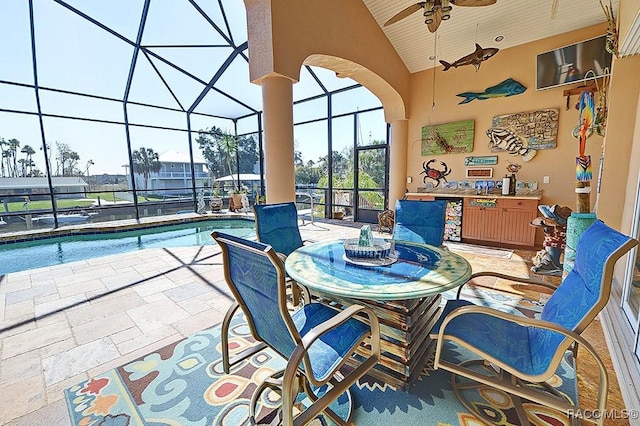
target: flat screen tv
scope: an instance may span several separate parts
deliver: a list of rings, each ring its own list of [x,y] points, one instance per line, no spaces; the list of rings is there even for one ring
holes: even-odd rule
[[[536,78],[536,90],[540,90],[570,84],[582,82],[597,77],[601,77],[609,74],[611,69],[612,55],[605,50],[606,37],[605,35],[542,53],[537,55]],[[594,72],[586,75],[589,70]]]

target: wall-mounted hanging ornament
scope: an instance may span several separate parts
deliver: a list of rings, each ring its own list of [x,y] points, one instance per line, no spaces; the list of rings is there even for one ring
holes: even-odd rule
[[[618,36],[616,20],[615,18],[611,0],[609,2],[609,6],[604,6],[601,0],[600,0],[600,4],[607,20],[607,24],[606,41],[605,47],[606,51],[617,57],[619,56],[618,47]]]
[[[526,146],[530,149],[539,150],[556,148],[557,144],[556,140],[557,136],[559,109],[548,109],[542,110],[531,111],[495,116],[492,121],[492,127],[503,128],[508,130],[521,138],[521,140],[526,141]]]
[[[439,186],[441,180],[447,181],[446,176],[450,174],[451,171],[445,162],[439,161],[441,168],[434,168],[430,165],[438,160],[432,159],[427,162],[423,162],[423,171],[419,174],[425,174],[423,179],[423,183],[426,183],[427,179],[430,179],[434,181],[434,187]]]
[[[527,147],[526,142],[523,142],[519,136],[507,129],[499,127],[494,127],[487,130],[486,133],[489,138],[489,146],[492,151],[505,151],[512,155],[522,155],[522,160],[526,162],[531,160],[536,155],[537,151]]]
[[[514,79],[509,78],[496,85],[486,88],[482,93],[474,92],[464,92],[456,95],[456,96],[466,98],[458,104],[465,104],[477,99],[478,100],[482,100],[503,97],[507,97],[517,95],[523,93],[527,88]]]
[[[474,120],[464,120],[455,122],[425,126],[422,128],[421,151],[421,156],[428,156],[455,153],[470,152],[473,150],[474,126]]]
[[[576,177],[579,182],[585,182],[590,181],[593,177],[591,161],[591,157],[585,154],[586,144],[587,139],[592,132],[595,116],[595,106],[592,92],[588,91],[584,91],[581,95],[579,105],[580,119],[577,127],[578,131],[579,147],[579,155],[576,159]]]
[[[498,48],[482,48],[479,44],[475,43],[476,48],[475,51],[457,60],[452,63],[449,63],[443,60],[438,61],[444,66],[443,71],[446,71],[452,67],[457,68],[461,66],[472,65],[474,66],[477,72],[482,62],[487,60],[495,55],[499,50]]]
[[[593,176],[591,160],[591,156],[577,156],[576,159],[576,177],[578,181],[582,182],[586,182],[592,180]]]

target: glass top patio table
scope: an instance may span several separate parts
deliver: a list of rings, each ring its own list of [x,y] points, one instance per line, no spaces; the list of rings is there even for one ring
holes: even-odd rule
[[[396,262],[386,266],[363,266],[352,264],[346,260],[343,245],[344,239],[306,245],[296,250],[287,257],[285,264],[286,271],[291,278],[312,290],[322,293],[358,299],[379,300],[405,300],[437,295],[442,292],[456,287],[467,281],[471,275],[471,265],[462,257],[445,249],[423,244],[395,241],[395,252],[398,258]]]

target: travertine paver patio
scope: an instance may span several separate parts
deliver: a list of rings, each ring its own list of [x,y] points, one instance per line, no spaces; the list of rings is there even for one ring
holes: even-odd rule
[[[69,423],[62,390],[90,376],[98,374],[220,322],[231,301],[222,273],[221,257],[217,246],[150,249],[10,274],[0,278],[0,424],[31,425],[64,425]],[[325,223],[314,225],[308,223],[301,227],[303,238],[316,240],[358,236],[358,228]]]
[[[220,252],[217,246],[212,246],[150,249],[11,274],[0,278],[0,424],[19,425],[69,425],[63,389],[220,322],[232,300],[223,277]],[[517,252],[509,261],[472,253],[463,253],[475,270],[498,269],[512,274],[527,275],[532,251]],[[318,240],[358,236],[358,226],[335,222],[308,223],[301,227],[302,239]]]

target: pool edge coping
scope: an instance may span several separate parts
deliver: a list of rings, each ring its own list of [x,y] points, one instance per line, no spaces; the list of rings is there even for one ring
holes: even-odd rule
[[[57,228],[51,228],[43,230],[35,230],[13,233],[9,235],[0,235],[0,245],[7,245],[24,242],[35,241],[67,236],[84,235],[109,234],[132,231],[143,229],[150,229],[193,222],[199,222],[211,220],[231,219],[235,220],[254,221],[253,214],[236,214],[232,213],[212,214],[201,215],[196,213],[191,214],[169,215],[138,219],[125,219],[108,222],[87,223],[79,225],[66,226]]]

